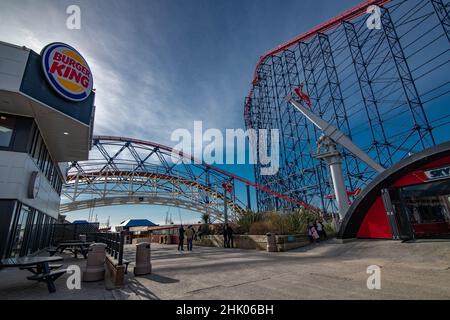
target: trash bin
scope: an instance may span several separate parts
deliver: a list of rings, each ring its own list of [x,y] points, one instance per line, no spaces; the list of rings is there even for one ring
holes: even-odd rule
[[[106,255],[105,251],[106,247],[106,244],[100,243],[95,243],[89,246],[89,253],[87,259],[85,272],[84,270],[83,275],[83,281],[87,282],[103,280],[105,275],[105,263]]]
[[[144,243],[137,244],[136,247],[136,258],[134,270],[134,274],[137,275],[143,275],[150,274],[152,269],[151,262],[151,247],[150,243],[146,242],[142,242]]]
[[[267,251],[270,252],[276,252],[278,251],[276,243],[276,237],[275,235],[271,233],[268,233],[266,234],[267,238]]]

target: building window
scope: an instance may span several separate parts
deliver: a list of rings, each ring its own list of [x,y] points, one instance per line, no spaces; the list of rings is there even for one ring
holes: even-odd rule
[[[7,114],[0,113],[0,150],[5,150],[22,152],[27,151],[44,176],[48,179],[54,190],[60,195],[61,193],[61,186],[63,182],[62,175],[56,162],[54,162],[46,146],[38,127],[35,122],[31,125],[31,119],[26,119],[27,128],[26,133],[22,132],[25,129],[19,129],[24,125],[20,123],[26,118]],[[28,135],[28,141],[25,146],[19,145],[21,144],[14,141],[18,136],[19,134]]]
[[[11,252],[10,257],[17,257],[23,255],[26,249],[26,240],[28,236],[30,218],[32,218],[32,209],[24,205],[20,205],[22,206],[17,206],[20,208],[18,212],[18,218],[16,223],[14,232],[11,235],[12,239],[11,244]]]
[[[44,215],[42,225],[42,229],[39,240],[38,245],[39,245],[39,249],[43,249],[44,248],[48,245],[47,240],[46,240],[48,236],[49,230],[50,217],[46,215]]]
[[[17,201],[15,212],[11,221],[11,223],[8,246],[6,249],[6,253],[5,257],[17,257],[32,254],[50,245],[51,236],[55,219],[37,210]]]
[[[36,124],[33,127],[33,131],[30,145],[28,151],[30,155],[42,173],[48,180],[52,186],[55,191],[60,195],[61,193],[62,178],[61,177],[58,170],[57,165],[52,159],[48,151],[44,141]]]
[[[10,147],[14,130],[15,124],[15,117],[5,114],[1,114],[0,112],[0,147],[4,147],[6,148]]]

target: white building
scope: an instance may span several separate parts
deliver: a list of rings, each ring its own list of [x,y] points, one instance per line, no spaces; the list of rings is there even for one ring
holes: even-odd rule
[[[76,50],[64,44],[51,44],[42,50],[42,56],[27,48],[0,42],[0,258],[26,255],[45,247],[49,244],[52,227],[58,217],[61,189],[65,175],[65,163],[76,160],[86,160],[90,149],[94,114],[94,92],[92,92],[92,77],[88,65]]]

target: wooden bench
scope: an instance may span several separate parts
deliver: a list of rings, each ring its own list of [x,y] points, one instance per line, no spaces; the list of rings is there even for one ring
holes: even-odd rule
[[[49,248],[45,250],[51,255],[49,256],[54,256],[56,254],[57,250],[57,248]]]
[[[28,280],[30,280],[47,283],[50,294],[56,291],[53,282],[64,274],[68,273],[67,272],[67,269],[62,269],[60,270],[55,270],[45,274],[41,273],[42,274],[36,274],[32,276],[27,277]]]
[[[42,274],[36,274],[32,276],[27,277],[28,280],[32,280],[41,282],[42,281],[46,282],[49,280],[53,281],[55,280],[64,274],[67,273],[67,269],[63,269],[59,270],[55,270],[50,272],[46,274],[40,273]]]
[[[18,269],[23,270],[27,270],[31,272],[36,275],[39,274],[36,268],[34,267],[21,267]],[[61,268],[64,265],[62,264],[49,264],[50,271],[51,270],[53,270]]]

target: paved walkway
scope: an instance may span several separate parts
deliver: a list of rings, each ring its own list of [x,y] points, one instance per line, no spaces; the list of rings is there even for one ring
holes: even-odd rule
[[[365,241],[344,244],[326,243],[284,253],[276,253],[231,249],[207,248],[195,248],[193,252],[178,253],[174,246],[153,246],[153,263],[154,273],[149,276],[133,278],[125,292],[135,292],[128,297],[134,298],[185,299],[415,299],[433,298],[438,299],[450,299],[450,242],[403,243],[388,241]],[[367,289],[366,282],[369,275],[365,272],[370,264],[381,266],[381,290],[372,291]]]
[[[250,299],[450,299],[450,241],[429,241],[417,243],[404,243],[389,241],[361,241],[344,244],[328,242],[285,253],[271,253],[249,250],[196,247],[193,252],[178,253],[175,246],[152,245],[153,275],[134,277],[132,273],[134,265],[130,264],[127,286],[122,289],[106,290],[104,283],[83,283],[82,290],[67,290],[64,278],[57,280],[57,293],[53,295],[47,294],[45,284],[38,284],[25,280],[26,271],[21,271],[22,275],[18,277],[19,271],[4,270],[0,272],[0,298],[41,299]],[[366,284],[368,276],[366,270],[369,265],[377,265],[381,267],[381,290],[368,290]],[[134,261],[134,246],[126,246],[127,259]],[[77,263],[84,263],[79,258]]]

